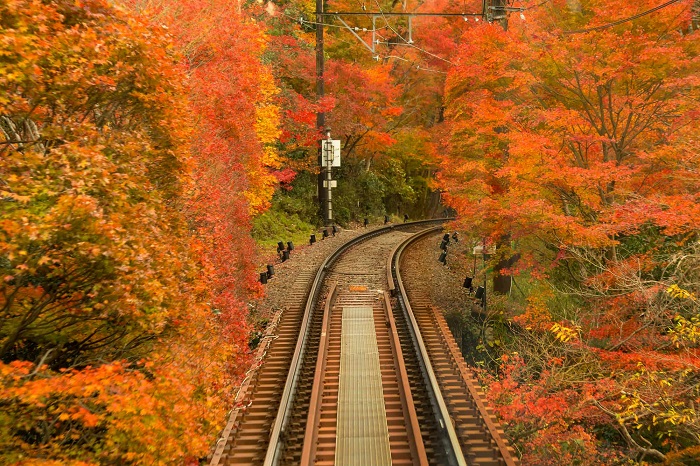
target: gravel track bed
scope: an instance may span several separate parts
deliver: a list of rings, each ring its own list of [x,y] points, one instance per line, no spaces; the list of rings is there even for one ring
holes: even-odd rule
[[[449,240],[447,266],[437,261],[441,251],[439,247],[442,238],[441,234],[429,236],[418,242],[406,251],[407,263],[415,264],[415,268],[422,271],[423,283],[433,303],[445,313],[460,313],[472,308],[475,301],[462,286],[465,276],[472,275],[473,264],[470,247],[464,242]],[[313,245],[296,245],[289,260],[283,263],[274,255],[267,263],[274,264],[275,274],[265,286],[265,296],[256,302],[251,303],[251,320],[264,321],[272,319],[285,305],[285,300],[299,272],[312,268],[316,270],[323,261],[343,243],[366,232],[382,227],[382,224],[367,228],[343,229],[334,236],[322,240],[322,235],[319,231],[316,236],[319,240]],[[265,271],[265,263],[258,268]],[[477,262],[477,272],[482,265]]]
[[[265,286],[265,296],[259,300],[251,303],[251,312],[250,317],[253,323],[263,321],[271,320],[277,313],[285,308],[285,301],[290,292],[296,277],[300,272],[312,269],[315,271],[326,258],[344,243],[364,233],[383,227],[383,225],[378,225],[367,228],[342,229],[334,236],[322,240],[322,231],[316,233],[317,242],[313,244],[296,245],[290,255],[290,259],[282,263],[278,257],[273,255],[268,262],[260,265],[259,270],[264,272],[266,264],[274,264],[275,273]]]
[[[442,234],[438,235],[432,235],[420,240],[406,250],[404,264],[410,265],[412,269],[421,271],[421,285],[435,306],[445,313],[452,312],[462,312],[473,307],[474,300],[462,286],[466,276],[471,274],[473,265],[468,258],[472,257],[470,247],[465,243],[451,240],[448,247],[447,266],[438,261],[441,251],[439,246],[442,240]],[[477,264],[478,271],[481,264]]]

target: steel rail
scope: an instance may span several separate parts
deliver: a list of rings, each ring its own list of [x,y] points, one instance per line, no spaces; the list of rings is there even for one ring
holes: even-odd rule
[[[398,380],[401,399],[404,411],[408,417],[406,428],[409,435],[411,451],[414,459],[414,465],[425,466],[429,465],[425,446],[421,434],[420,425],[413,400],[411,389],[397,327],[392,310],[390,292],[383,292],[384,299],[385,315],[390,331],[391,345],[393,354],[397,367],[396,369],[399,374]]]
[[[392,255],[392,265],[391,269],[399,303],[403,311],[408,327],[418,358],[428,391],[430,400],[438,426],[443,447],[449,466],[467,466],[467,464],[449,413],[431,364],[427,350],[423,341],[419,327],[412,310],[402,281],[399,269],[399,263],[402,253],[407,246],[413,242],[442,228],[435,227],[423,231],[409,238],[396,247]]]
[[[325,373],[330,334],[330,329],[331,311],[336,299],[337,289],[337,283],[333,282],[331,286],[326,299],[319,345],[317,356],[312,390],[308,413],[301,459],[301,465],[313,465],[314,461],[314,449],[318,434],[319,427],[317,422],[320,418],[323,389],[325,382]]]
[[[263,466],[276,466],[279,460],[279,456],[283,446],[286,429],[291,413],[292,405],[304,355],[308,341],[313,314],[322,290],[322,283],[330,267],[342,254],[355,245],[385,233],[399,229],[421,225],[452,220],[451,218],[440,218],[406,223],[382,227],[357,237],[343,244],[320,265],[309,293],[299,335],[276,417],[273,426]]]
[[[500,454],[500,464],[507,466],[517,466],[519,463],[504,437],[503,432],[492,418],[476,384],[463,361],[461,352],[454,341],[450,338],[451,334],[443,316],[437,308],[429,306],[438,330],[438,334],[449,351],[453,359],[456,363],[459,374],[467,388],[473,404],[478,414],[478,421],[484,434],[488,435],[489,443],[494,444]],[[409,238],[395,248],[391,258],[393,262],[388,272],[394,275],[397,284],[389,287],[393,295],[398,295],[398,301],[402,305],[405,316],[410,316],[412,323],[417,323],[401,279],[400,270],[401,255],[410,244],[440,229],[434,228],[422,232]],[[420,332],[416,325],[417,335],[420,339]]]
[[[489,434],[492,442],[496,444],[501,455],[504,466],[517,466],[518,462],[511,452],[501,432],[492,419],[488,412],[487,407],[480,395],[479,390],[467,370],[466,366],[459,364],[458,370],[468,389],[481,418],[482,429]],[[432,310],[435,315],[435,319],[439,328],[444,336],[450,331],[445,321],[437,315],[440,311],[433,307]],[[451,344],[446,341],[448,347],[454,358],[461,357],[461,353],[454,343]]]

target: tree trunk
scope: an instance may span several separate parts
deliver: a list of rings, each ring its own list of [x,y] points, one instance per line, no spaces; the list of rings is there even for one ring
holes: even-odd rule
[[[493,286],[493,290],[495,294],[509,294],[511,289],[512,279],[510,274],[506,275],[501,272],[505,269],[509,269],[516,263],[519,258],[519,254],[513,254],[510,250],[510,235],[505,235],[498,239],[496,253],[501,254],[505,246],[508,250],[506,256],[499,261],[495,266],[492,282]]]

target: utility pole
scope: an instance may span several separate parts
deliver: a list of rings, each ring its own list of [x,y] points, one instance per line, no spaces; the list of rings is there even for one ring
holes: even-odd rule
[[[324,0],[316,0],[315,22],[316,30],[316,93],[318,102],[324,95],[324,17],[337,17],[344,26],[368,49],[376,55],[376,19],[391,16],[404,17],[408,19],[408,43],[412,45],[412,18],[428,16],[445,17],[460,17],[466,19],[470,16],[480,18],[487,18],[489,14],[486,5],[493,1],[501,5],[507,4],[511,0],[484,0],[484,10],[479,13],[404,12],[378,11],[324,12]],[[319,169],[317,184],[319,215],[323,219],[324,225],[329,226],[333,223],[331,197],[331,187],[336,185],[331,176],[331,165],[326,165],[324,157],[324,139],[321,135],[327,130],[324,112],[317,112],[317,129],[320,137],[317,158]],[[345,16],[368,16],[372,18],[372,43],[369,44],[355,32],[356,28],[351,27],[341,18]],[[505,20],[506,8],[495,9],[500,22],[501,14]],[[340,151],[335,140],[333,152],[340,156]],[[334,156],[335,164],[340,162]]]
[[[486,15],[486,19],[490,22],[498,22],[502,26],[504,30],[507,30],[508,26],[507,8],[508,0],[484,0],[484,11]]]
[[[318,102],[324,95],[324,42],[323,19],[324,5],[322,0],[316,0],[316,93]],[[327,177],[327,172],[330,173],[331,166],[324,167],[322,145],[319,141],[318,154],[318,165],[320,170],[317,182],[317,186],[320,214],[325,226],[330,225],[332,219],[328,218],[328,212],[326,205],[328,201],[327,196],[327,191],[324,187],[324,182]],[[325,113],[317,112],[317,125],[318,133],[321,134],[325,126]]]

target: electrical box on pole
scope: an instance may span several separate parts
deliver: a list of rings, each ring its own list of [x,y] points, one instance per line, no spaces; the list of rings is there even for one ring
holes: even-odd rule
[[[325,167],[331,166],[332,167],[340,167],[340,154],[341,140],[322,140],[322,151],[324,155],[322,159],[322,166]]]
[[[330,136],[330,129],[326,128],[326,139],[321,140],[320,148],[321,156],[321,162],[322,172],[325,176],[322,183],[324,195],[324,222],[327,226],[333,223],[332,194],[332,188],[337,187],[337,181],[332,179],[332,167],[340,167],[341,148],[341,144],[340,140],[333,140]]]

